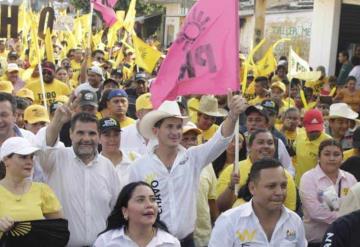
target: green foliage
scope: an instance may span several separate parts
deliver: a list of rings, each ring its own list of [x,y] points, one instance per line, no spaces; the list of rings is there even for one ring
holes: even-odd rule
[[[140,16],[147,15],[151,14],[155,12],[160,12],[163,10],[163,6],[159,4],[147,3],[146,3],[142,0],[137,0],[136,7],[136,12],[137,12],[136,16]],[[70,3],[76,8],[80,10],[84,13],[85,13],[89,12],[90,6],[89,0],[70,0]],[[130,0],[119,0],[116,4],[115,6],[115,10],[123,10],[127,11],[128,7],[130,3]]]

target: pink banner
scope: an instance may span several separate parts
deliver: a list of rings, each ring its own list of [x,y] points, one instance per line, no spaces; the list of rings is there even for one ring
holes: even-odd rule
[[[227,94],[228,89],[239,90],[239,81],[238,34],[239,30],[238,7],[238,0],[198,0],[189,12],[178,36],[171,46],[167,55],[160,68],[157,78],[151,86],[152,100],[154,107],[158,107],[164,100],[174,100],[177,96],[193,94],[217,94],[215,95]]]
[[[92,1],[94,5],[94,9],[100,12],[105,23],[108,27],[112,26],[117,20],[116,14],[113,8],[103,4],[102,3],[100,0],[96,0]],[[106,1],[109,3],[112,1],[110,1]],[[116,1],[113,1],[114,2],[116,3]]]

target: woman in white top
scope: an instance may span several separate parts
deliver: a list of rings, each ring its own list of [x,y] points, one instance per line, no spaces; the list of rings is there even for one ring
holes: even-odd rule
[[[114,208],[107,220],[107,228],[99,236],[95,242],[93,247],[115,247],[119,246],[126,247],[180,247],[180,242],[174,237],[167,232],[167,227],[159,220],[158,208],[155,195],[151,187],[146,182],[134,182],[125,186],[120,193],[118,199]]]

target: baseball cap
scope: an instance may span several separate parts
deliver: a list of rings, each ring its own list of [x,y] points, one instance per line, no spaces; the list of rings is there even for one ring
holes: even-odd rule
[[[112,90],[109,94],[107,98],[107,100],[110,100],[114,97],[124,97],[128,98],[128,95],[125,90],[121,89],[114,89],[116,90]]]
[[[7,72],[10,72],[19,71],[19,68],[17,64],[15,63],[9,63],[7,67]]]
[[[35,147],[26,139],[22,137],[13,137],[9,138],[2,144],[0,154],[0,159],[3,160],[3,159],[11,154],[28,155],[37,152],[39,149]]]
[[[105,86],[107,84],[112,83],[116,85],[118,88],[119,86],[119,84],[116,80],[109,78],[107,79],[103,82],[103,86]]]
[[[95,66],[91,66],[88,70],[88,72],[91,72],[96,74],[100,76],[104,79],[103,75],[103,71],[102,68],[98,67],[100,66],[93,65]]]
[[[19,56],[17,52],[16,51],[12,51],[8,53],[8,58],[13,58],[18,59]]]
[[[135,76],[135,82],[142,81],[147,82],[147,79],[145,73],[137,73]]]
[[[315,109],[312,109],[304,113],[303,123],[304,127],[307,132],[319,131],[323,131],[324,127],[323,125],[324,123],[323,116],[321,112],[319,110]]]
[[[353,134],[352,141],[353,139],[353,144],[352,142],[353,148],[360,148],[360,127],[357,127]]]
[[[16,94],[16,96],[24,98],[28,98],[32,100],[33,102],[34,100],[34,95],[33,91],[29,90],[31,89],[25,88],[21,88]]]
[[[201,134],[202,132],[195,124],[189,121],[183,126],[183,134],[184,134],[190,131],[195,131],[197,135]]]
[[[32,124],[40,122],[45,122],[49,123],[50,121],[48,113],[45,107],[41,105],[33,104],[26,108],[24,112],[24,120],[28,122],[30,124]]]
[[[284,83],[280,81],[276,81],[272,83],[270,88],[272,89],[273,88],[278,88],[284,92],[286,92],[286,87]]]
[[[100,119],[99,124],[100,133],[106,132],[106,131],[110,130],[121,131],[121,128],[119,123],[116,119],[108,117]]]
[[[268,120],[269,120],[269,115],[268,115],[269,113],[268,112],[263,106],[259,105],[250,105],[245,111],[245,115],[247,116],[251,114],[253,112],[257,112],[263,116]]]
[[[151,100],[151,95],[150,93],[146,93],[141,95],[137,98],[135,103],[136,111],[143,110],[141,109],[149,110],[153,109],[153,106]]]
[[[2,80],[4,81],[0,81],[0,92],[4,92],[7,93],[12,94],[12,93],[14,89],[14,88],[11,82],[10,81]]]
[[[266,110],[270,112],[268,113],[277,114],[279,110],[279,108],[278,104],[276,104],[276,102],[272,100],[267,99],[262,101],[261,106]]]
[[[96,93],[88,90],[82,90],[84,91],[80,91],[81,96],[79,104],[79,106],[92,105],[90,106],[98,107],[98,101]]]
[[[51,62],[47,61],[45,62],[43,62],[42,66],[42,70],[46,70],[51,72],[54,73],[55,73],[55,64]]]

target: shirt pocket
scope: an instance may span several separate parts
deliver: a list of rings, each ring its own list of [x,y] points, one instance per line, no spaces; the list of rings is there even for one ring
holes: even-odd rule
[[[295,247],[297,245],[297,241],[296,240],[292,241],[286,240],[282,240],[279,245],[279,247]]]

